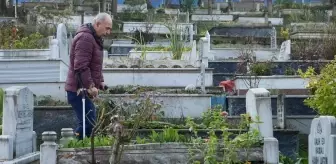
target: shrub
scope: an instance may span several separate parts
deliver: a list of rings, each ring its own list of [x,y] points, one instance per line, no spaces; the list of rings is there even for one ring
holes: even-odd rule
[[[48,41],[46,41],[44,36],[39,33],[38,32],[29,34],[25,34],[25,30],[21,27],[17,27],[11,22],[2,22],[4,23],[0,23],[0,49],[38,49],[47,48],[48,44]]]
[[[324,115],[329,115],[336,116],[336,105],[335,101],[336,97],[336,79],[335,81],[336,76],[336,72],[334,71],[336,68],[336,60],[333,60],[332,62],[328,64],[322,69],[320,74],[318,76],[314,70],[314,68],[310,67],[306,72],[302,72],[301,70],[298,71],[302,78],[309,78],[309,82],[307,88],[310,89],[311,93],[313,94],[312,97],[307,98],[304,102],[310,107],[316,110],[319,114]]]

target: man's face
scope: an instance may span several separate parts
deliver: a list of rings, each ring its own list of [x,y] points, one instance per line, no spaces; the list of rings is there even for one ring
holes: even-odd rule
[[[110,34],[112,29],[112,21],[108,19],[103,20],[105,21],[101,21],[97,22],[96,27],[97,25],[96,31],[97,35],[101,37],[105,37],[105,36]]]

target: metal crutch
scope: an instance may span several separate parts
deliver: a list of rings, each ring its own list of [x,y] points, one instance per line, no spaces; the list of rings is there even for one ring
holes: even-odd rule
[[[83,127],[82,125],[83,131],[82,138],[84,139],[86,135],[86,123],[85,119],[86,117],[85,106],[86,92],[85,94],[86,88],[85,89],[83,83],[81,79],[80,73],[77,73],[77,77],[81,87],[80,91],[82,95],[82,113]]]
[[[82,112],[83,126],[83,141],[86,135],[86,120],[85,122],[86,118],[85,105],[85,89],[83,86],[81,90],[82,94]]]

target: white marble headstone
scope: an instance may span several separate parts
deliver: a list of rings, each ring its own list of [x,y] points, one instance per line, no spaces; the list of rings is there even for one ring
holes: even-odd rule
[[[262,137],[264,141],[263,150],[263,157],[264,163],[271,164],[279,164],[279,144],[277,139],[273,137],[273,127],[272,116],[271,99],[270,92],[264,88],[253,88],[249,89],[246,95],[246,113],[250,115],[252,120],[256,123],[250,124],[251,130],[255,129],[260,132],[260,137]]]
[[[197,47],[196,40],[192,42],[192,47],[190,59],[191,62],[196,62],[197,60]]]
[[[278,57],[278,60],[283,61],[285,61],[290,60],[291,48],[291,41],[289,40],[284,41],[281,45],[280,50]]]
[[[211,40],[209,32],[207,31],[205,36],[207,39],[207,47],[206,51],[209,52],[210,52]]]
[[[335,148],[336,150],[336,118],[332,116],[321,116],[318,118],[314,118],[311,124],[311,128],[309,136],[309,164],[336,164],[336,153]]]
[[[13,145],[15,157],[19,157],[33,152],[33,134],[34,136],[33,127],[33,111],[34,105],[33,94],[27,87],[19,86],[13,86],[6,89],[5,92],[4,106],[3,115],[3,124],[2,135],[12,136],[14,141],[14,147]]]
[[[271,101],[270,92],[264,88],[252,88],[251,90],[250,88],[246,94],[246,113],[248,113],[251,117],[251,118],[254,122],[258,122],[260,121],[262,123],[253,123],[250,125],[251,129],[256,129],[261,132],[260,133],[262,137],[273,137],[273,129],[272,114]]]
[[[68,64],[69,62],[69,47],[67,33],[66,26],[62,23],[58,25],[57,30],[57,37],[59,49],[60,57],[64,62]]]

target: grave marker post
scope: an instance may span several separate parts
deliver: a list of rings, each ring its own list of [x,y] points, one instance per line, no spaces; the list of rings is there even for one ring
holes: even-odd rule
[[[270,164],[279,164],[279,144],[277,139],[273,135],[272,109],[271,106],[271,96],[269,91],[264,88],[252,88],[254,89],[249,89],[246,95],[246,113],[249,114],[254,123],[250,123],[250,130],[254,129],[260,131],[260,137],[262,137],[264,141],[263,150],[263,158],[265,163]]]

